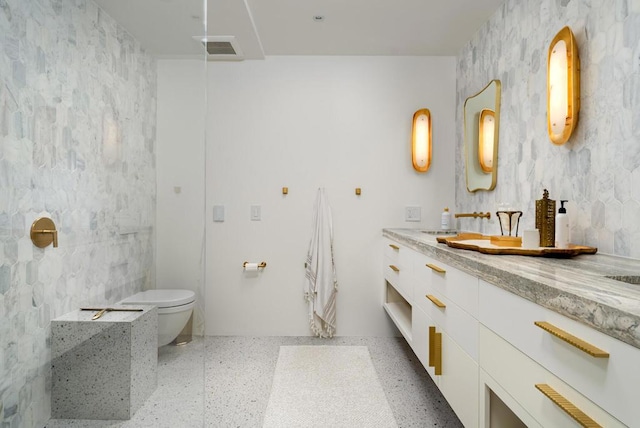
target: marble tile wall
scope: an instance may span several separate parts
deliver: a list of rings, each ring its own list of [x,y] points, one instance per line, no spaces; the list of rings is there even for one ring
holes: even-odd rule
[[[154,61],[133,38],[89,0],[0,0],[0,427],[41,427],[50,415],[51,369],[50,320],[86,304],[112,303],[153,283],[154,247],[155,174],[154,153],[156,105],[156,69]],[[29,227],[38,216],[52,217],[59,231],[59,247],[38,249],[29,240]]]
[[[571,242],[595,246],[603,253],[640,259],[640,0],[507,0],[463,49],[457,59],[457,105],[456,204],[457,212],[488,211],[495,212],[497,203],[508,201],[524,211],[522,227],[533,228],[535,221],[535,200],[540,199],[544,188],[548,188],[552,199],[568,199],[572,223]],[[465,99],[481,90],[492,79],[501,79],[502,85],[498,171],[498,181],[495,191],[468,193],[464,181],[462,112]],[[581,109],[578,127],[569,142],[562,146],[554,146],[548,138],[546,124],[546,61],[549,43],[558,31],[566,25],[570,26],[577,39],[581,62]],[[494,234],[500,232],[496,221],[465,219],[457,224],[460,228]]]

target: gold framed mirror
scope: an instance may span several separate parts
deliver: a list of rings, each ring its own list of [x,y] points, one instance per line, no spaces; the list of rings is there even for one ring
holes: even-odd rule
[[[478,93],[467,98],[464,105],[464,141],[465,167],[467,190],[473,192],[480,190],[491,190],[495,188],[497,180],[500,102],[501,84],[499,80],[493,80]]]

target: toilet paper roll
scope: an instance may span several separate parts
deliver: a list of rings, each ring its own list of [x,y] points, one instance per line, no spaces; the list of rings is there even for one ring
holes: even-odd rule
[[[244,267],[245,271],[257,271],[258,269],[258,263],[246,263]]]

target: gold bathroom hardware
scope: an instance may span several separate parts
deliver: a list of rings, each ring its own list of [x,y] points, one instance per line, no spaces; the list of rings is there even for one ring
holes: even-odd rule
[[[434,333],[434,375],[442,375],[442,333]]]
[[[124,312],[142,312],[143,310],[144,309],[134,308],[82,308],[79,310],[86,311],[98,311],[93,315],[92,320],[96,320],[100,318],[104,313],[113,311]]]
[[[356,188],[355,190],[355,194],[359,196],[361,195],[361,188]]]
[[[492,213],[488,212],[484,213],[483,212],[477,213],[479,212],[474,212],[472,213],[457,213],[455,214],[455,218],[468,217],[479,218],[477,217],[490,219]]]
[[[429,367],[433,367],[435,363],[435,355],[434,340],[436,332],[436,327],[434,326],[429,326],[429,348],[428,365]]]
[[[282,193],[283,195],[287,195],[288,193],[288,187],[282,187]]]
[[[444,309],[446,308],[446,305],[441,301],[434,296],[428,294],[424,296],[428,299],[435,305],[439,308]]]
[[[267,264],[267,263],[263,261],[264,262],[260,262],[257,267],[260,268],[266,268]],[[246,268],[249,263],[250,262],[245,261],[243,264],[243,268]],[[305,266],[306,268],[306,264],[305,262]]]
[[[535,384],[535,387],[554,403],[583,427],[588,428],[593,428],[602,427],[600,425],[572,403],[547,384]]]
[[[400,248],[397,245],[391,244],[388,245],[393,249],[397,251],[399,251]]]
[[[428,262],[425,266],[439,273],[445,274],[446,272],[446,270],[436,265],[429,263]]]
[[[50,218],[43,217],[35,220],[31,226],[30,235],[31,239],[35,246],[43,248],[53,243],[53,248],[58,247],[58,236],[55,224]]]
[[[434,367],[434,375],[442,375],[442,333],[436,333],[436,326],[429,326],[429,359],[428,363],[429,367]]]
[[[399,268],[394,265],[389,265],[390,268],[395,272],[400,272]]]
[[[540,328],[555,336],[595,358],[609,358],[609,353],[600,349],[593,345],[547,322],[541,321],[535,321],[534,324]]]

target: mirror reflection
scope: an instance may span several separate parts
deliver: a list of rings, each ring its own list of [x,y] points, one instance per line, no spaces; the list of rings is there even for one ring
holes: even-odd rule
[[[477,94],[466,99],[464,106],[464,131],[465,167],[467,188],[470,193],[479,190],[491,190],[495,187],[497,179],[497,160],[498,152],[500,95],[501,86],[499,80],[493,80]]]

